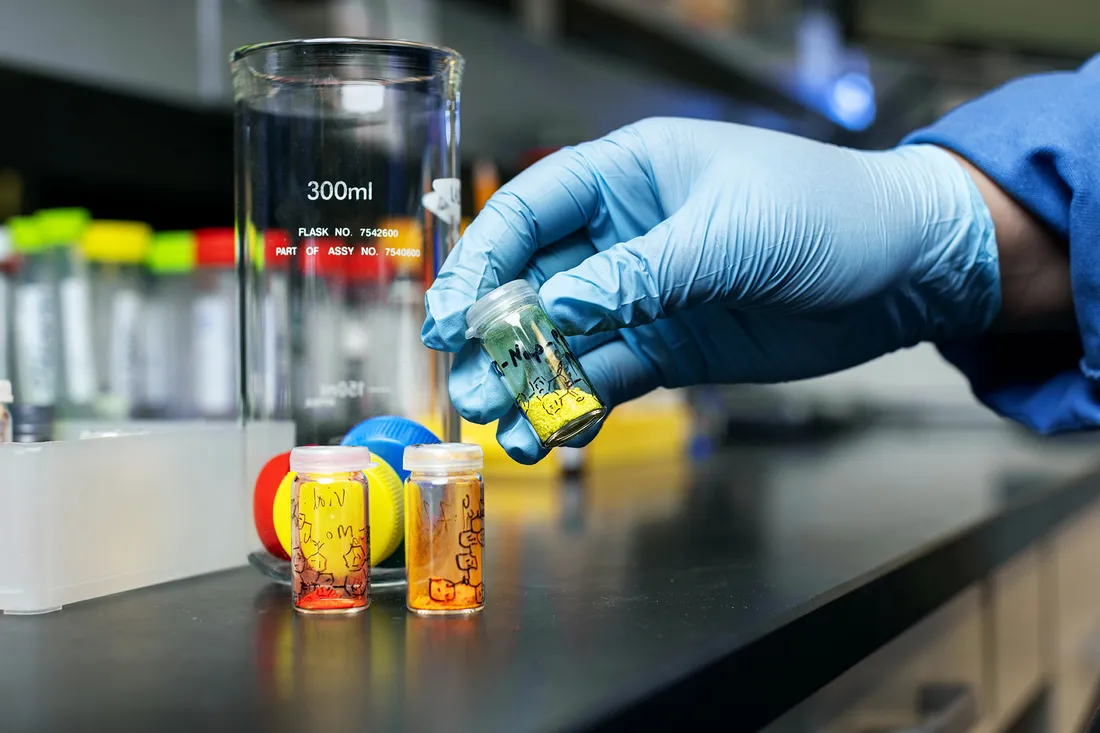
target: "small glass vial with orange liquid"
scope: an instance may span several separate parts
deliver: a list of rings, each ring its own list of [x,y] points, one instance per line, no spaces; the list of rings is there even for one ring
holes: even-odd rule
[[[363,472],[373,466],[369,449],[362,447],[332,446],[295,447],[290,454],[290,470],[295,475],[291,491],[291,533],[292,589],[294,608],[300,612],[319,614],[336,614],[362,611],[369,606],[370,537],[368,480]]]
[[[459,443],[412,445],[405,449],[403,463],[409,474],[405,484],[405,536],[408,610],[421,615],[473,613],[482,610],[484,603],[483,567],[484,532],[483,453],[479,445]]]

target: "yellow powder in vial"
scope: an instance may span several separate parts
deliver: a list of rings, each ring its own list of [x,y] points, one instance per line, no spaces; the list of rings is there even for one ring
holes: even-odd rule
[[[557,432],[575,420],[602,407],[595,396],[577,388],[569,390],[557,390],[544,395],[537,395],[529,401],[521,404],[521,409],[534,428],[540,440],[544,442]]]

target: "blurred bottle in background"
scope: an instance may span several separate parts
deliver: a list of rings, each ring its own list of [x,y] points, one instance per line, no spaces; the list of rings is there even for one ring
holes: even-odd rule
[[[393,383],[390,373],[394,334],[388,312],[387,290],[393,264],[380,257],[368,257],[357,252],[333,263],[335,267],[341,267],[345,279],[342,297],[340,334],[344,360],[342,380],[355,390],[354,404],[345,419],[350,421],[359,416],[372,416],[391,412],[393,395],[388,389]]]
[[[191,321],[196,255],[195,235],[189,231],[158,232],[152,238],[146,262],[148,272],[143,325],[144,347],[142,390],[139,413],[144,417],[178,419],[192,414],[191,353]]]
[[[6,227],[0,226],[0,380],[12,381],[11,347],[10,343],[12,303],[11,282],[12,276],[15,270],[15,259],[11,244],[11,240]]]
[[[421,342],[419,334],[425,319],[425,264],[422,258],[407,254],[418,249],[423,237],[416,221],[394,222],[403,235],[393,240],[393,277],[387,288],[386,305],[395,357],[387,362],[393,370],[387,383],[393,385],[390,411],[400,415],[425,416],[431,409],[431,393],[425,386],[432,383],[432,358]]]
[[[61,362],[60,311],[58,293],[61,265],[57,250],[47,246],[34,218],[23,216],[9,219],[8,227],[17,257],[17,268],[13,295],[12,324],[15,402],[20,406],[37,408],[40,415],[52,414],[57,404],[59,385],[59,367]]]
[[[99,377],[99,396],[97,400],[97,411],[102,418],[123,419],[130,417],[141,396],[144,299],[143,295],[144,265],[152,237],[152,229],[144,223],[127,221],[93,221],[88,225],[83,237],[83,252],[91,266],[93,328]]]
[[[37,211],[34,216],[40,236],[47,247],[56,254],[58,265],[58,295],[61,345],[58,364],[60,384],[59,418],[78,417],[91,417],[94,413],[97,388],[97,368],[92,328],[92,298],[89,276],[89,269],[81,244],[90,220],[90,212],[81,208],[60,208]]]
[[[259,310],[259,316],[253,320],[268,325],[259,336],[261,340],[261,357],[250,372],[249,379],[256,381],[250,387],[251,393],[258,396],[259,408],[266,414],[286,414],[290,409],[290,316],[290,268],[294,258],[289,254],[290,236],[286,231],[270,230],[261,235],[253,235],[252,265],[257,269],[255,277],[262,279],[262,287],[258,288],[258,302],[250,303],[248,307]]]
[[[9,443],[13,441],[14,432],[13,434],[12,416],[10,412],[9,407],[13,401],[13,396],[12,385],[10,381],[5,379],[0,379],[0,443]]]
[[[210,419],[228,419],[236,416],[238,401],[237,360],[238,350],[237,331],[238,309],[235,231],[231,228],[210,228],[195,231],[196,259],[195,290],[192,308],[191,352],[193,402],[200,417]]]
[[[497,166],[491,159],[480,159],[474,163],[472,174],[473,204],[473,212],[476,216],[484,207],[492,196],[501,187],[501,176]]]
[[[730,29],[742,24],[748,11],[746,0],[672,0],[671,5],[684,21],[697,28],[714,29]]]
[[[367,383],[360,379],[346,380],[347,371],[344,356],[347,350],[342,327],[346,322],[344,316],[344,258],[331,253],[345,244],[340,238],[311,237],[302,240],[298,247],[301,278],[301,287],[292,311],[292,321],[300,327],[292,329],[297,336],[290,344],[295,373],[296,419],[309,435],[337,436],[356,423],[349,417],[368,394]],[[323,439],[312,438],[313,442],[326,443]]]

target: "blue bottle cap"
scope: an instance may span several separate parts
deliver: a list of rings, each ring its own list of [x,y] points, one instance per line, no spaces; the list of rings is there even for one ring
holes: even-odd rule
[[[417,422],[397,416],[378,416],[367,419],[350,430],[341,441],[341,445],[366,447],[392,467],[404,483],[409,473],[403,467],[403,456],[405,448],[411,445],[441,443],[440,439],[429,430]]]

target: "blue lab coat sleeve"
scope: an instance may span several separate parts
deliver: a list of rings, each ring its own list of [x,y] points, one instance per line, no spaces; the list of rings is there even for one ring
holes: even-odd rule
[[[1047,73],[1019,79],[949,113],[938,122],[907,137],[904,143],[930,143],[952,150],[973,163],[1054,232],[1068,246],[1077,325],[1077,333],[1008,335],[990,333],[972,342],[939,344],[940,351],[967,376],[977,397],[995,411],[1045,434],[1100,427],[1100,59],[1099,55],[1074,72]]]

